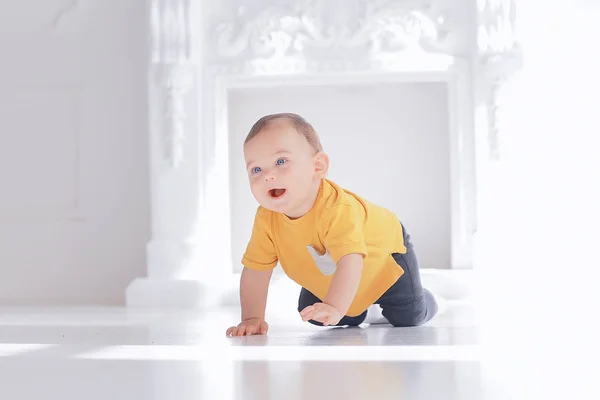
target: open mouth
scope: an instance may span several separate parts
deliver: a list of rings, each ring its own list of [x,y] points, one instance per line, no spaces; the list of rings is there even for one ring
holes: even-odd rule
[[[278,188],[273,188],[275,189],[270,189],[268,193],[271,198],[278,198],[282,196],[286,191],[286,189]]]

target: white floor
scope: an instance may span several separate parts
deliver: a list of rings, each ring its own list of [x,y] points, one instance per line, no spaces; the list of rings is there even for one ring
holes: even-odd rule
[[[574,370],[582,365],[566,365],[556,355],[564,352],[559,347],[536,364],[530,363],[533,346],[525,342],[516,345],[503,337],[483,347],[482,340],[491,328],[481,330],[475,307],[467,302],[449,303],[446,312],[425,326],[414,328],[392,328],[388,326],[367,326],[345,329],[316,327],[302,322],[294,309],[271,302],[268,318],[270,329],[269,335],[240,338],[227,338],[224,333],[228,326],[238,321],[238,310],[234,307],[215,309],[206,312],[116,309],[0,309],[0,399],[13,400],[53,399],[68,400],[125,399],[129,400],[246,399],[266,400],[325,399],[458,399],[503,399],[559,398],[584,389],[567,380],[563,370]],[[596,376],[598,369],[591,364],[587,369],[589,376]],[[586,388],[583,398],[594,398]]]

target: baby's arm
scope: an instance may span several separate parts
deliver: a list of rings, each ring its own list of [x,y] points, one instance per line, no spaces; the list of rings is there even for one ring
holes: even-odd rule
[[[323,303],[316,303],[310,306],[305,307],[300,313],[304,321],[314,320],[323,323],[323,325],[336,325],[341,320],[348,310],[356,294],[361,279],[363,264],[363,254],[352,253],[341,257],[337,264],[336,272],[334,274],[327,294]]]
[[[340,312],[342,316],[346,314],[356,294],[360,282],[363,265],[363,255],[354,253],[343,256],[338,262],[337,267],[332,279],[329,290],[323,303],[329,304],[334,307]]]
[[[265,319],[265,312],[267,299],[268,289],[273,270],[264,271],[260,271],[244,268],[241,275],[240,286],[240,296],[242,312],[242,321],[255,318]]]
[[[350,307],[358,289],[362,275],[363,263],[363,257],[367,255],[367,250],[365,242],[363,224],[364,217],[353,207],[348,204],[341,204],[328,209],[323,218],[323,224],[324,230],[323,234],[325,246],[334,260],[337,260],[336,269],[323,303],[318,303],[307,307],[301,311],[301,315],[306,322],[311,319],[321,322],[325,325],[336,325],[347,312]]]
[[[226,336],[239,336],[259,334],[266,334],[268,330],[268,325],[265,320],[265,313],[268,290],[268,288],[272,274],[272,270],[264,271],[260,271],[244,268],[241,275],[240,284],[241,316],[241,323],[237,326],[229,327],[226,332]]]

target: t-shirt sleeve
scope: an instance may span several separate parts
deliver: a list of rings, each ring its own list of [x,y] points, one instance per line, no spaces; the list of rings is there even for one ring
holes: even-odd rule
[[[245,252],[242,258],[242,264],[249,269],[264,271],[272,270],[276,267],[278,260],[271,233],[271,217],[269,212],[261,207],[259,207],[256,213],[251,236]]]
[[[364,259],[367,255],[367,251],[363,229],[364,228],[362,216],[350,205],[344,204],[338,204],[327,210],[324,214],[324,243],[332,258],[336,264],[344,255],[355,253],[362,254]]]

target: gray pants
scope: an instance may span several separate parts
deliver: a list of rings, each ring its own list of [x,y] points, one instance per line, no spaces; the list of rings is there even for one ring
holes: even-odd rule
[[[422,288],[418,262],[409,235],[403,227],[405,245],[407,249],[407,254],[393,253],[391,257],[403,268],[404,273],[375,303],[381,306],[383,315],[394,327],[418,326],[427,322],[437,314],[438,307],[433,295],[426,289]],[[297,307],[299,312],[308,306],[322,301],[309,291],[302,287]],[[367,315],[366,311],[357,317],[344,316],[336,326],[357,326],[364,322]],[[320,322],[310,320],[309,322],[315,325],[322,326]]]

